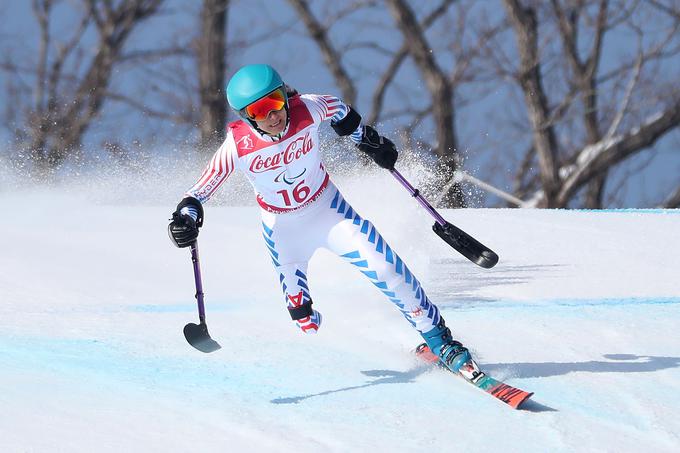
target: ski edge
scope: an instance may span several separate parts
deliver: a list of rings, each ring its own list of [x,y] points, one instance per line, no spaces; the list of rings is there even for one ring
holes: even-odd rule
[[[535,394],[532,392],[528,392],[505,383],[490,376],[482,371],[480,375],[470,380],[458,373],[459,377],[511,407],[514,409],[518,409]],[[452,373],[453,373],[442,365],[436,355],[432,353],[426,343],[422,343],[414,351],[417,357],[421,360],[429,364],[440,367]]]

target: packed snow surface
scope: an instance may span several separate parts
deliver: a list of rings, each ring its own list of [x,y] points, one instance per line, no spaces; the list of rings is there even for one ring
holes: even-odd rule
[[[371,220],[417,276],[457,337],[472,349],[485,371],[511,384],[536,393],[531,403],[516,411],[448,373],[419,364],[410,352],[421,339],[398,311],[359,271],[323,249],[313,257],[308,274],[315,306],[325,317],[318,335],[302,335],[290,320],[263,240],[257,208],[209,205],[199,241],[209,330],[223,349],[207,355],[190,348],[182,334],[184,324],[197,321],[190,253],[172,246],[166,235],[167,220],[182,192],[172,192],[163,203],[141,189],[135,196],[109,197],[75,189],[7,190],[0,192],[3,220],[0,224],[0,450],[4,452],[240,451],[313,452],[399,451],[466,452],[680,451],[680,211],[665,210],[629,211],[573,211],[492,209],[442,210],[443,216],[498,252],[502,260],[491,270],[480,269],[455,252],[431,231],[432,218],[387,175],[361,181],[343,180],[337,184],[362,216]]]

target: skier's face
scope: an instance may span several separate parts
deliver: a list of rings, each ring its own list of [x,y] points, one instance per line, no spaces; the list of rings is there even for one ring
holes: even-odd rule
[[[285,129],[287,117],[287,112],[285,108],[278,110],[274,110],[270,111],[265,119],[261,121],[256,121],[258,128],[270,135],[277,135],[281,133]]]

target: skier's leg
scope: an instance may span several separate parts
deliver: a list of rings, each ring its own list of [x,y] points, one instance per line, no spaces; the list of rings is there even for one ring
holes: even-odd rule
[[[331,230],[328,239],[328,245],[330,249],[359,269],[402,313],[407,320],[419,331],[434,353],[438,355],[447,366],[456,371],[466,362],[471,359],[468,351],[458,342],[454,341],[439,312],[438,307],[429,300],[419,281],[396,253],[382,237],[371,222],[363,218],[346,202],[338,191],[328,209],[339,219]]]
[[[263,237],[275,268],[291,318],[304,333],[316,333],[321,325],[322,318],[320,313],[312,308],[312,301],[306,276],[308,262],[314,250],[314,236],[311,231],[304,235],[299,234],[302,229],[299,218],[296,224],[291,218],[284,218],[267,213],[263,213]]]
[[[328,240],[328,248],[353,265],[377,287],[402,313],[409,322],[421,333],[430,331],[439,323],[440,317],[438,308],[430,302],[419,282],[406,265],[379,233],[370,221],[362,218],[343,198],[338,191],[329,206],[329,211],[336,219],[336,224],[331,228]]]
[[[302,263],[293,263],[279,266],[275,269],[279,274],[279,279],[291,318],[304,333],[316,333],[321,325],[322,317],[320,313],[312,308],[312,301],[309,291],[306,274],[307,270],[307,262]]]

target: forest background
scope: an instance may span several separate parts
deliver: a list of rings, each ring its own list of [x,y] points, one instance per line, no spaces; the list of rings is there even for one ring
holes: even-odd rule
[[[610,208],[680,207],[680,3],[676,0],[427,0],[359,0],[338,2],[294,0],[118,0],[4,0],[0,2],[0,191],[124,173],[130,185],[142,179],[192,181],[224,137],[224,123],[236,119],[224,102],[224,86],[229,76],[246,63],[269,63],[277,68],[288,84],[303,92],[337,95],[356,108],[364,119],[396,142],[401,152],[399,167],[419,168],[424,192],[439,206]],[[357,166],[372,167],[347,141],[336,138],[328,128],[324,150],[332,172],[354,172]]]

